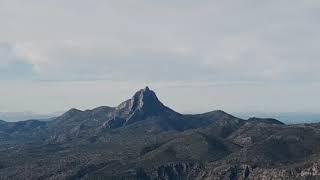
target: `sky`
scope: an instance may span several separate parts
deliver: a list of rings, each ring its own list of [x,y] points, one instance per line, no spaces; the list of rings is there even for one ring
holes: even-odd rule
[[[135,91],[148,86],[155,91],[162,102],[180,112],[203,112],[220,109],[230,112],[319,112],[320,88],[320,0],[271,0],[267,1],[247,0],[232,1],[228,0],[160,0],[89,0],[0,0],[0,112],[16,112],[31,111],[41,113],[63,111],[71,108],[88,109],[103,105],[116,106],[121,102],[132,96]]]

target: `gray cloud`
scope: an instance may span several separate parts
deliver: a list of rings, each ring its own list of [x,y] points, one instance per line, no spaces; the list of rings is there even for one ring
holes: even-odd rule
[[[248,0],[235,2],[227,1],[181,1],[141,1],[137,2],[127,1],[67,1],[36,1],[28,2],[3,0],[0,8],[3,14],[0,18],[5,27],[0,32],[1,39],[11,42],[23,47],[21,55],[30,63],[34,65],[38,73],[38,79],[74,79],[91,78],[139,80],[185,80],[189,79],[239,81],[255,80],[270,81],[319,80],[319,74],[316,70],[320,67],[317,43],[320,39],[318,33],[320,26],[318,22],[320,3],[316,1],[275,1],[259,2]]]
[[[252,91],[251,87],[263,84],[268,84],[269,89],[275,90],[281,83],[299,87],[303,85],[305,89],[300,92],[307,92],[307,86],[320,81],[320,56],[318,44],[320,40],[320,2],[316,0],[280,0],[260,1],[252,0],[230,1],[208,0],[192,1],[164,0],[160,1],[146,0],[137,1],[125,0],[121,1],[111,0],[102,1],[98,0],[89,1],[81,0],[56,1],[38,0],[23,1],[17,0],[0,0],[0,7],[0,41],[7,45],[0,47],[1,56],[0,63],[1,79],[20,79],[16,76],[35,81],[94,81],[106,80],[114,82],[128,82],[129,89],[136,87],[131,84],[163,83],[165,87],[173,86],[176,90],[182,87],[193,89],[198,85],[208,89],[242,84],[242,91]],[[224,97],[230,97],[231,91],[225,95],[222,90],[217,92]],[[261,93],[269,100],[273,94]],[[240,94],[234,89],[235,96]],[[205,105],[210,103],[209,98]],[[235,105],[229,102],[230,107]]]

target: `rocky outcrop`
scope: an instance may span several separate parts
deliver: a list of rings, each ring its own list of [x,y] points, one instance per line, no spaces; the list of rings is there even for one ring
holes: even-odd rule
[[[320,179],[320,169],[319,162],[315,162],[317,163],[312,163],[308,165],[304,165],[299,167],[290,167],[268,168],[263,168],[246,164],[240,164],[232,165],[224,164],[216,165],[218,164],[206,166],[206,168],[201,170],[202,172],[198,173],[198,176],[194,179],[217,180],[225,179],[236,180],[281,180],[301,180]]]
[[[158,180],[191,180],[199,178],[203,172],[205,168],[206,167],[202,164],[191,162],[180,162],[176,163],[172,163],[164,165],[162,165],[152,169],[152,171],[148,172],[148,170],[144,170],[143,168],[139,168],[136,173],[136,175],[137,179],[146,180],[151,179]]]
[[[166,116],[171,113],[174,114],[178,114],[161,103],[154,92],[147,87],[143,89],[142,89],[135,93],[133,97],[130,99],[122,103],[117,107],[116,107],[114,112],[113,113],[113,117],[108,123],[109,127],[112,128],[119,127],[125,125],[131,124],[135,122],[144,120],[149,117],[158,116]]]

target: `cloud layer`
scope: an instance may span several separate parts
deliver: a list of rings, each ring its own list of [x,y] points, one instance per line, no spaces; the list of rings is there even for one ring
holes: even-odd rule
[[[320,43],[320,2],[316,0],[284,0],[280,1],[272,0],[263,2],[251,0],[231,1],[208,0],[192,1],[165,0],[159,1],[142,0],[138,1],[125,0],[121,1],[111,0],[102,1],[98,0],[87,1],[83,0],[59,0],[55,1],[41,0],[22,1],[18,0],[0,0],[0,72],[1,80],[64,81],[90,81],[105,80],[115,82],[126,82],[130,84],[160,83],[169,85],[179,82],[177,86],[181,87],[187,84],[195,86],[197,82],[211,86],[212,83],[223,84],[242,84],[273,83],[275,88],[280,83],[286,83],[297,86],[303,84],[319,82],[320,78],[320,57],[318,41]]]
[[[278,1],[258,2],[247,0],[235,2],[227,1],[163,1],[159,2],[155,1],[100,1],[42,1],[34,0],[30,2],[2,0],[0,8],[2,14],[0,18],[4,28],[0,30],[0,37],[4,42],[16,48],[18,54],[24,62],[32,65],[37,79],[69,79],[95,78],[99,79],[178,80],[194,79],[209,80],[230,80],[234,81],[253,80],[319,80],[319,73],[315,71],[320,68],[318,48],[320,26],[318,22],[320,5],[319,1]],[[6,63],[6,57],[2,57],[1,64]]]

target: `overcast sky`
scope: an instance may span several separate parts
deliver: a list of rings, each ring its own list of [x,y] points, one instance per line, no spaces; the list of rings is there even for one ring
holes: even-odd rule
[[[256,111],[277,112],[318,112],[320,108],[320,0],[270,0],[266,1],[248,0],[141,0],[21,0],[0,0],[0,111],[20,111],[51,112],[65,110],[72,107],[84,109],[102,105],[115,106],[132,95],[135,91],[147,85],[156,91],[160,99],[167,105],[181,112],[201,112],[220,109],[230,112]]]

